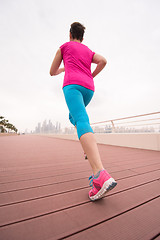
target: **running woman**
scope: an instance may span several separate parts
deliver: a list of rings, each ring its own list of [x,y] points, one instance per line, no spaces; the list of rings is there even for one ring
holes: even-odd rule
[[[92,169],[93,175],[89,177],[90,185],[92,188],[89,192],[89,197],[91,201],[97,200],[103,197],[107,192],[115,187],[117,183],[104,168],[101,159],[97,145],[92,128],[91,128],[88,115],[86,111],[86,106],[88,105],[92,98],[95,90],[93,78],[102,71],[105,66],[107,62],[105,58],[98,54],[90,50],[86,45],[82,44],[85,27],[78,22],[71,23],[70,34],[70,41],[63,44],[58,50],[55,56],[50,69],[50,75],[53,76],[57,75],[65,71],[65,74],[63,84],[63,91],[64,95],[69,111],[69,119],[72,124],[76,127],[78,136],[83,149],[86,154]],[[91,72],[91,63],[95,63],[97,65],[92,74]],[[59,68],[63,59],[64,68]]]

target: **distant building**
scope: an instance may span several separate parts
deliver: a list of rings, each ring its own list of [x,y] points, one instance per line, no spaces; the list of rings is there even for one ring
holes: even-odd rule
[[[43,123],[41,123],[39,122],[35,128],[34,134],[35,133],[47,133],[45,134],[49,133],[47,134],[52,133],[60,133],[61,131],[61,124],[58,122],[56,122],[55,126],[50,119],[47,123],[47,120],[44,120]]]

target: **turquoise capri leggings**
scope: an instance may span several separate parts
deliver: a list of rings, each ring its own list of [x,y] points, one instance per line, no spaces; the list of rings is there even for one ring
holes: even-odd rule
[[[76,126],[77,130],[78,138],[80,139],[81,136],[86,133],[91,132],[93,133],[93,131],[91,127],[89,122],[89,118],[85,107],[88,105],[92,98],[94,93],[95,92],[91,90],[79,85],[74,85],[76,84],[72,85],[68,85],[63,88],[63,90],[65,98],[69,111],[69,119],[71,123],[75,126]]]

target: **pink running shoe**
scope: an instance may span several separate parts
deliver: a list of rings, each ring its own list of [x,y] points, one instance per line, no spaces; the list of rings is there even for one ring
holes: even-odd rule
[[[108,174],[106,170],[101,170],[98,177],[97,178],[93,175],[89,177],[90,182],[89,185],[93,187],[92,188],[89,192],[89,197],[91,201],[93,201],[97,200],[101,198],[110,190],[114,188],[117,184],[115,180]]]

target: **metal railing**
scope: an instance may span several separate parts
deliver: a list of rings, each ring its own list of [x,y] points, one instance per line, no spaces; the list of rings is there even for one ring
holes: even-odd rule
[[[132,116],[114,119],[98,122],[92,123],[91,125],[95,133],[133,133],[152,132],[160,132],[160,112],[152,112],[154,113],[150,113]]]

